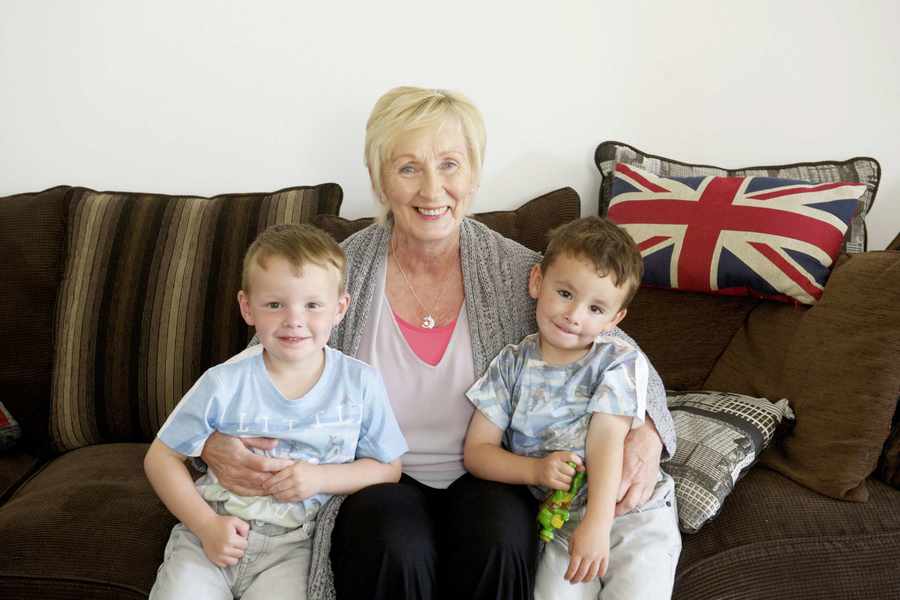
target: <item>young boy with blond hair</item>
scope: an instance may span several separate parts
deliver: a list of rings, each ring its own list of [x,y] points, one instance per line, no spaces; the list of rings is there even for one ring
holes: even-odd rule
[[[571,518],[544,548],[537,571],[534,598],[540,600],[571,598],[658,599],[670,598],[680,546],[672,478],[661,472],[652,499],[629,514],[614,516],[622,469],[624,440],[630,429],[644,422],[649,370],[648,360],[633,342],[614,328],[623,318],[640,283],[643,267],[640,253],[627,233],[612,223],[596,216],[573,221],[551,232],[549,245],[541,263],[531,270],[528,293],[535,299],[538,332],[504,348],[466,395],[476,408],[465,441],[464,459],[467,469],[479,478],[529,485],[537,499],[544,499],[554,490],[568,490],[576,471],[588,470],[587,484],[571,503]]]
[[[390,406],[382,379],[375,369],[326,346],[333,327],[344,317],[349,303],[345,280],[346,266],[343,251],[327,234],[308,225],[276,225],[262,232],[246,253],[238,301],[243,319],[255,329],[261,343],[206,371],[178,404],[159,431],[146,456],[145,469],[152,486],[170,511],[181,521],[173,529],[150,598],[305,598],[312,535],[318,510],[331,495],[352,493],[369,485],[400,480],[400,456],[408,450]],[[276,438],[278,444],[267,454],[295,462],[273,476],[268,485],[271,496],[240,497],[221,486],[211,471],[193,483],[183,460],[199,455],[208,437],[216,431],[236,436]]]

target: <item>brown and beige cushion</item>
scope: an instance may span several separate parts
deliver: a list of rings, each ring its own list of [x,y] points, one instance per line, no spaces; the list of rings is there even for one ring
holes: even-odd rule
[[[659,176],[667,177],[714,176],[763,176],[781,179],[799,180],[813,183],[850,182],[866,184],[867,190],[859,199],[859,208],[851,222],[844,239],[843,251],[853,253],[863,252],[866,248],[865,216],[872,207],[879,186],[881,170],[878,161],[869,157],[857,157],[842,161],[807,162],[766,166],[755,166],[726,169],[721,167],[688,163],[647,153],[622,142],[607,141],[598,145],[595,154],[595,163],[602,175],[599,209],[601,215],[606,215],[612,196],[613,170],[617,162],[633,165]]]
[[[250,336],[236,306],[243,254],[258,233],[274,223],[309,223],[318,213],[337,214],[341,203],[341,188],[334,183],[315,186],[294,187],[267,194],[231,194],[209,198],[92,191],[81,187],[72,191],[69,208],[67,262],[59,297],[55,339],[56,355],[52,389],[51,435],[58,450],[69,450],[102,442],[149,441],[173,407],[205,369],[242,350]]]
[[[543,252],[547,244],[547,233],[553,228],[580,217],[580,198],[574,189],[567,187],[549,192],[528,201],[518,208],[513,210],[484,212],[473,214],[472,217],[508,238],[512,239],[537,252]],[[313,222],[331,235],[339,242],[374,222],[372,218],[347,219],[337,216],[324,214],[316,217]]]
[[[883,251],[852,255],[837,263],[820,302],[808,309],[764,301],[749,315],[746,325],[736,334],[702,387],[771,398],[787,398],[796,415],[796,424],[791,433],[773,445],[759,458],[761,463],[822,494],[845,500],[865,501],[868,496],[865,479],[873,473],[890,430],[900,387],[900,266],[900,252]]]

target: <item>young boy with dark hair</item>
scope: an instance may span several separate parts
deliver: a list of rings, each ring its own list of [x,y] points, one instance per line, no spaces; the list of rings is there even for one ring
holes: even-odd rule
[[[591,598],[618,599],[669,599],[681,546],[672,478],[662,472],[651,500],[631,513],[615,518],[614,512],[622,469],[624,440],[629,430],[644,423],[649,369],[648,360],[633,342],[614,332],[639,286],[643,267],[640,253],[627,233],[612,223],[596,216],[570,222],[553,231],[545,257],[530,273],[529,292],[536,301],[537,333],[503,349],[466,395],[476,407],[465,441],[465,465],[472,474],[485,479],[528,485],[539,500],[555,490],[568,490],[576,471],[588,470],[587,484],[571,503],[571,518],[544,548],[536,576],[534,599]]]

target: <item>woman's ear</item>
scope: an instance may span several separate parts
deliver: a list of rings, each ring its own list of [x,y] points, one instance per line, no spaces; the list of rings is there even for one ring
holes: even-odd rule
[[[529,294],[534,299],[538,299],[542,282],[541,264],[534,264],[530,272],[529,279]]]

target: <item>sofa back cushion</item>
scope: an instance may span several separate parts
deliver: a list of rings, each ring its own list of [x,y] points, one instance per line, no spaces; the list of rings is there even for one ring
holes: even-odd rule
[[[54,351],[52,331],[57,292],[62,278],[65,234],[66,195],[70,187],[59,186],[42,192],[21,194],[0,198],[0,279],[3,288],[0,301],[0,399],[22,427],[26,445],[34,447],[45,442],[50,403],[50,388]]]
[[[762,455],[761,462],[819,493],[846,500],[863,501],[868,497],[865,480],[874,470],[892,424],[900,381],[900,252],[884,251],[853,255],[838,263],[827,284],[820,303],[808,309],[764,302],[750,314],[746,325],[735,336],[705,383],[705,388],[773,398],[787,398],[797,417],[794,429]]]
[[[250,336],[237,308],[243,253],[260,231],[273,224],[310,222],[317,213],[337,214],[341,203],[341,188],[333,183],[313,187],[293,187],[269,194],[222,195],[211,198],[100,192],[79,188],[73,191],[69,208],[67,258],[56,320],[51,436],[58,450],[69,450],[101,442],[150,441],[167,415],[204,370],[242,350]]]
[[[666,388],[674,390],[699,390],[735,334],[742,328],[747,315],[762,301],[754,297],[714,296],[708,294],[642,287],[635,296],[620,327],[637,341],[659,373]]]

